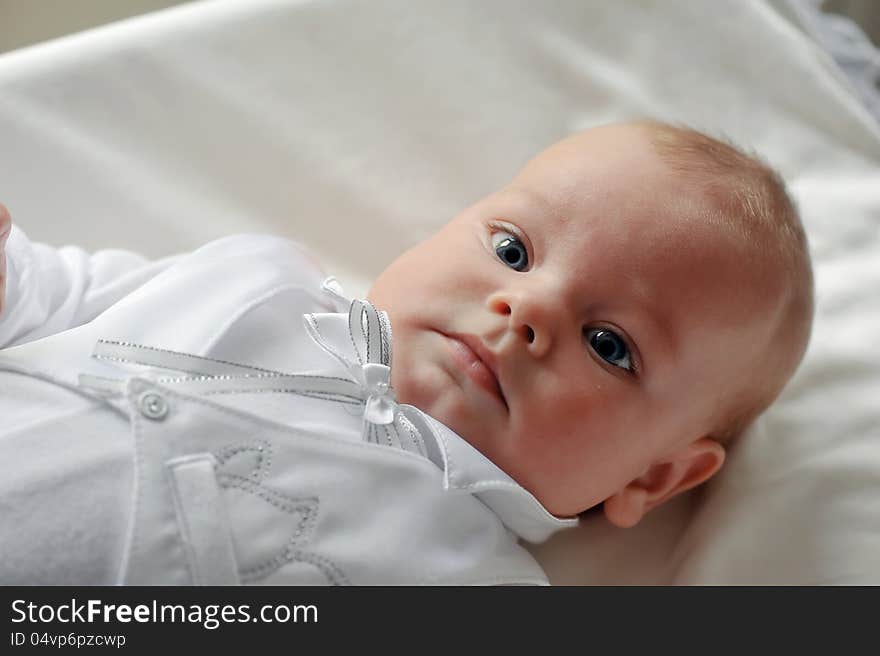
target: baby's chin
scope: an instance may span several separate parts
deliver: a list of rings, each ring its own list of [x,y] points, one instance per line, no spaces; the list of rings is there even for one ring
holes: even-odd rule
[[[529,468],[521,466],[531,460],[519,458],[506,447],[511,445],[505,439],[510,436],[505,425],[502,430],[501,419],[479,404],[479,397],[466,391],[440,367],[425,367],[422,361],[420,368],[400,367],[401,373],[405,368],[408,375],[394,375],[393,382],[398,401],[414,406],[447,426],[509,475],[537,498],[549,510],[559,516],[573,515],[577,513],[569,503],[560,502],[552,493],[556,480],[544,481],[531,479]]]
[[[400,366],[392,367],[392,382],[398,401],[415,407],[439,421],[465,439],[471,441],[468,436],[480,429],[480,418],[474,416],[474,410],[461,387],[440,366],[425,366],[429,363],[422,362],[417,366]]]

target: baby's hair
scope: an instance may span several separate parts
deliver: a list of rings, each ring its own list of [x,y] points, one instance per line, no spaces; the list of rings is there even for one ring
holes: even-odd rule
[[[678,126],[654,120],[644,120],[636,123],[648,129],[653,146],[667,165],[699,186],[707,196],[713,209],[712,218],[735,230],[740,236],[758,249],[757,255],[777,263],[786,282],[788,296],[780,323],[780,338],[789,337],[793,350],[787,366],[781,370],[761,372],[768,378],[760,394],[747,389],[725,411],[712,437],[722,443],[728,443],[742,433],[777,397],[803,357],[810,335],[813,313],[813,278],[807,240],[796,205],[788,193],[782,177],[756,154],[744,152],[726,140],[711,137],[687,126]]]

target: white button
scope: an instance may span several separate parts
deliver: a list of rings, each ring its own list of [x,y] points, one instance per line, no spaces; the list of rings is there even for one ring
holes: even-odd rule
[[[160,395],[154,392],[149,391],[144,393],[139,397],[138,405],[140,412],[146,417],[153,420],[160,420],[164,419],[168,412],[168,405],[165,399]]]

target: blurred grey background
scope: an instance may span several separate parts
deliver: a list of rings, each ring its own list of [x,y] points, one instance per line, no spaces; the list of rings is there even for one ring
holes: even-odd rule
[[[767,0],[775,7],[811,36],[831,55],[871,113],[880,121],[880,4],[880,0]],[[192,0],[0,0],[0,53],[119,20],[185,3]],[[696,2],[710,2],[714,0],[692,0]],[[443,0],[421,0],[426,3]]]
[[[850,18],[856,22],[876,46],[880,46],[880,3],[876,0],[826,0],[820,4],[823,11],[836,13]]]
[[[86,29],[106,23],[184,3],[188,0],[0,0],[0,52],[6,51]],[[875,45],[880,44],[880,0],[800,0],[810,4],[819,5],[825,12],[833,12],[850,18],[858,24]],[[713,0],[693,0],[708,2]]]
[[[186,0],[0,0],[0,53],[42,41],[87,29],[91,27],[183,3]]]

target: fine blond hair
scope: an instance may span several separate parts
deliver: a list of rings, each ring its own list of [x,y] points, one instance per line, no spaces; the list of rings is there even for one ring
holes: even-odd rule
[[[776,398],[803,358],[810,337],[814,308],[814,283],[807,238],[795,203],[789,194],[781,176],[755,153],[747,153],[725,139],[712,137],[689,127],[645,119],[636,123],[648,129],[653,147],[668,166],[700,187],[710,200],[715,215],[752,245],[761,257],[775,263],[783,279],[787,295],[782,314],[778,333],[790,351],[784,367],[761,372],[762,384],[743,391],[730,406],[722,412],[712,437],[722,443],[727,443],[739,436]]]

